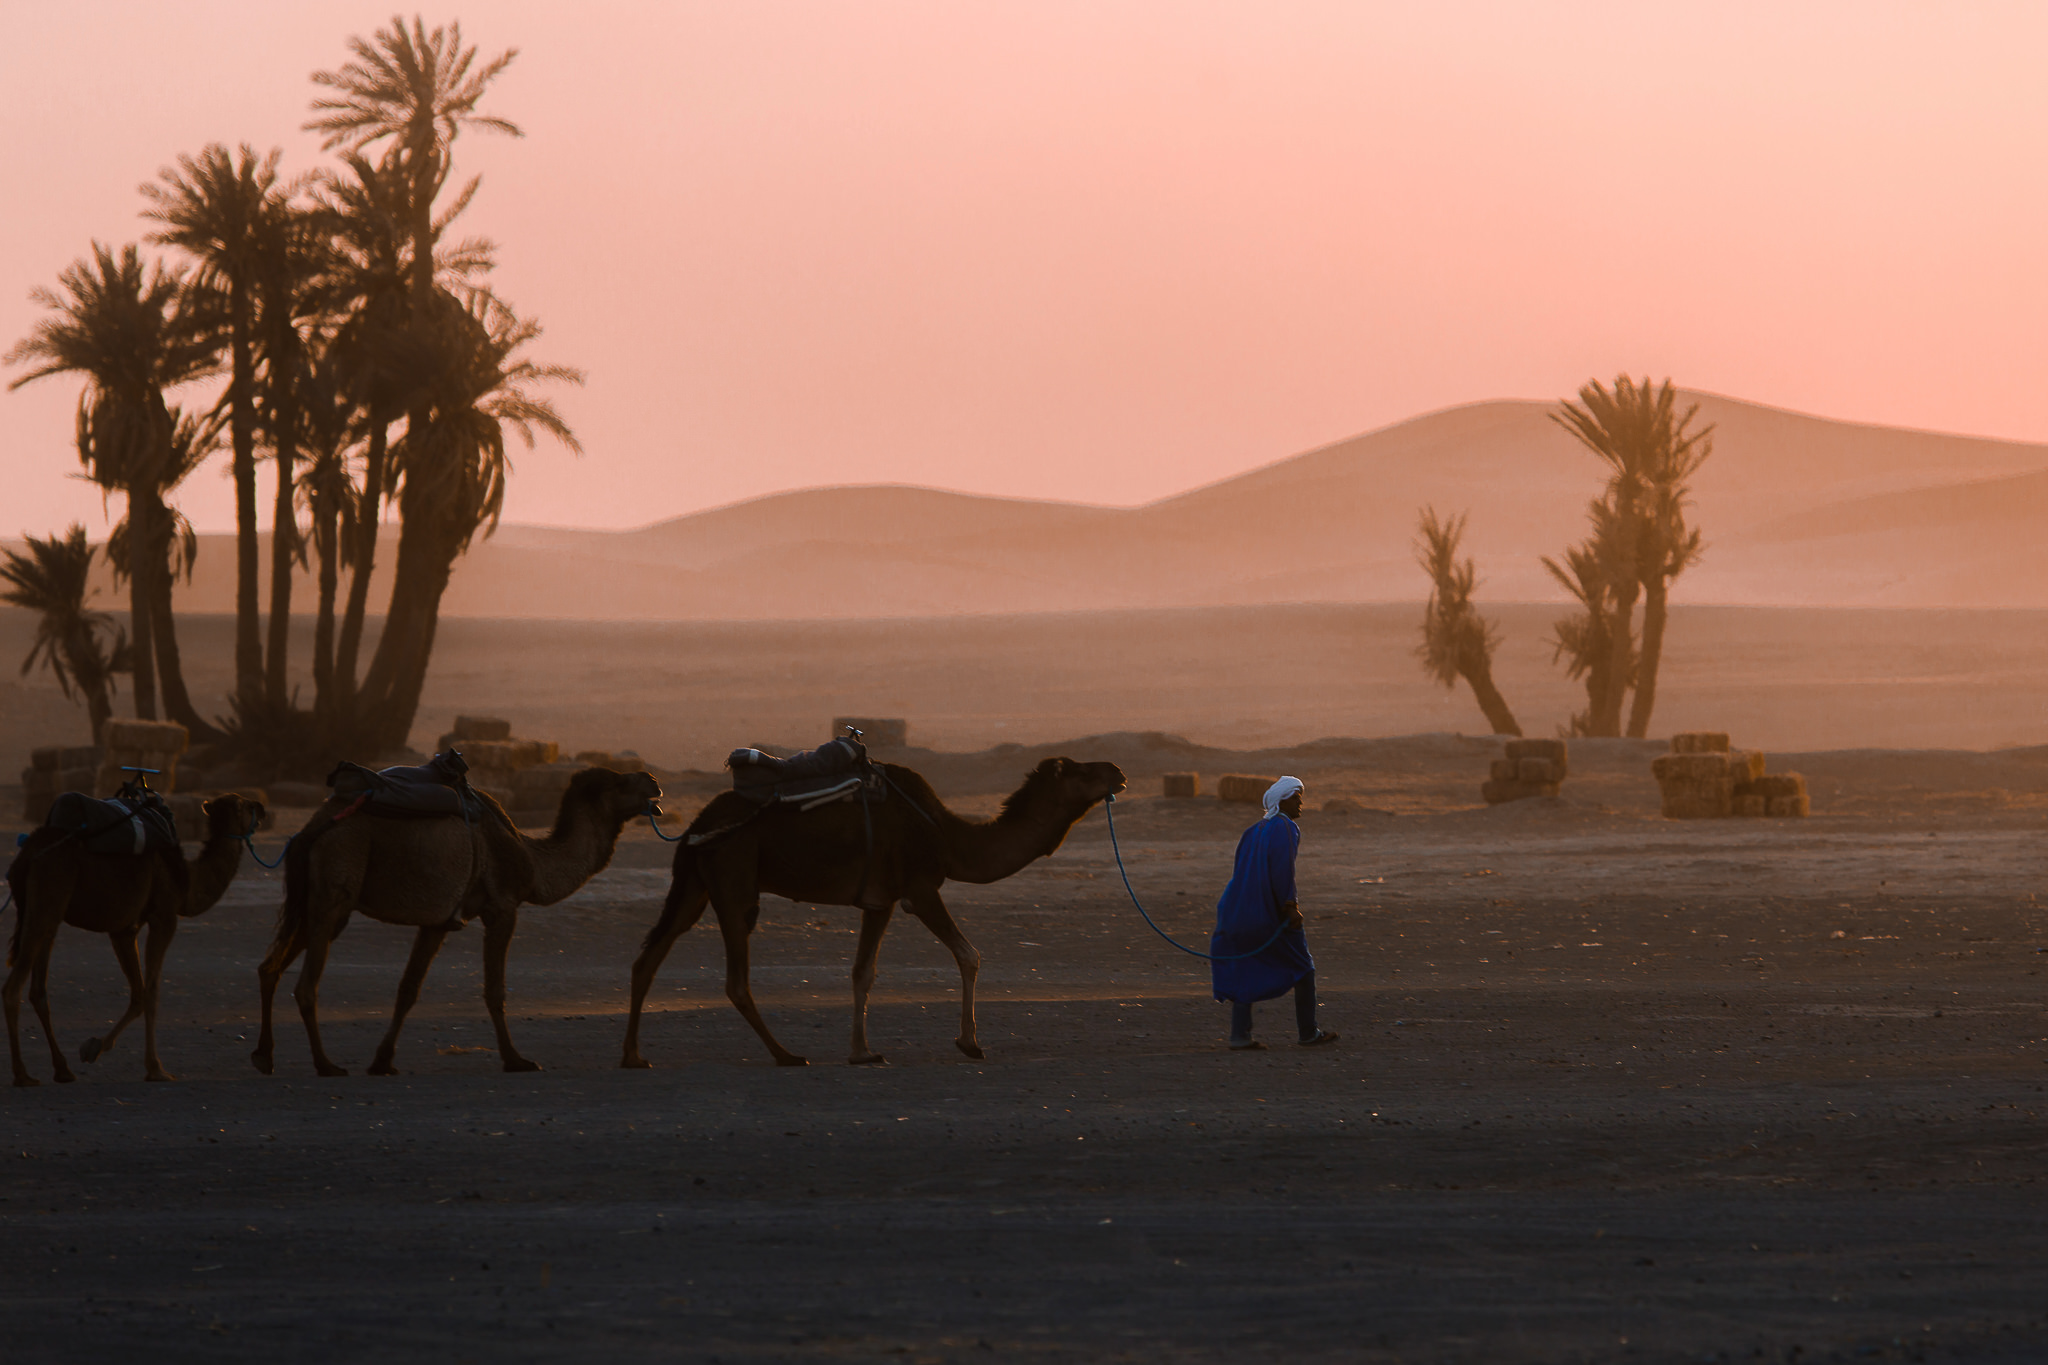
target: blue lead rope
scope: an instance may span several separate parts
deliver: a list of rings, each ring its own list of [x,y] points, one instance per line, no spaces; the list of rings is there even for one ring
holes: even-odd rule
[[[655,806],[651,802],[645,813],[657,837],[666,842],[679,842],[685,837],[684,833],[674,836],[668,836],[660,829],[656,816]]]
[[[1163,931],[1151,918],[1136,895],[1124,866],[1114,827],[1113,805],[1116,799],[1113,794],[1106,798],[1105,809],[1112,846],[1121,877],[1131,900],[1149,927],[1170,945],[1189,955],[1211,961],[1234,961],[1257,956],[1273,946],[1289,926],[1284,920],[1271,937],[1259,948],[1251,952],[1231,955],[1214,955],[1201,952],[1181,944]]]
[[[268,870],[273,870],[283,862],[288,852],[290,844],[295,836],[287,839],[276,860],[271,862],[265,862],[257,852],[251,835],[243,835],[242,840],[246,846],[251,857],[258,865]]]

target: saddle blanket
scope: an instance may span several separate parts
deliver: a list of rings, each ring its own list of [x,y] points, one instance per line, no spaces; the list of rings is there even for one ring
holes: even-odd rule
[[[80,844],[90,852],[108,854],[139,854],[156,849],[178,850],[180,845],[169,809],[153,794],[139,800],[98,799],[84,793],[72,792],[58,794],[45,820],[45,826],[75,833]]]
[[[779,758],[755,747],[734,750],[726,763],[733,775],[733,790],[757,804],[794,804],[804,809],[834,801],[856,799],[879,801],[886,794],[878,775],[867,767],[865,749],[856,740],[841,738],[815,749]]]
[[[465,776],[469,767],[458,751],[448,749],[423,765],[389,767],[378,771],[344,760],[327,776],[334,799],[358,801],[358,809],[368,814],[405,818],[424,818],[466,816],[473,818],[482,811],[481,802],[469,791]]]

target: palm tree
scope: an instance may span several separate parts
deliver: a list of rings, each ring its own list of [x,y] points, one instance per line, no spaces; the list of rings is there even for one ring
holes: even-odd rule
[[[1567,730],[1574,736],[1593,736],[1611,732],[1598,729],[1598,718],[1605,714],[1612,660],[1619,640],[1622,654],[1632,662],[1624,675],[1632,676],[1633,644],[1624,627],[1618,638],[1615,612],[1612,522],[1604,502],[1595,502],[1592,511],[1597,530],[1585,541],[1566,550],[1561,563],[1544,556],[1542,564],[1578,603],[1579,610],[1553,624],[1553,662],[1565,661],[1569,678],[1585,679],[1588,700],[1586,709],[1572,717]]]
[[[254,356],[255,279],[263,240],[285,199],[277,180],[279,149],[260,159],[246,143],[235,156],[218,142],[160,172],[160,183],[142,185],[141,193],[152,202],[142,215],[163,225],[149,240],[181,249],[195,260],[200,284],[224,296],[230,359],[229,410],[237,520],[237,574],[235,664],[237,696],[254,699],[262,685],[264,669],[258,623],[259,581],[254,450],[257,408]]]
[[[1429,674],[1449,690],[1461,677],[1468,682],[1494,734],[1522,735],[1522,731],[1491,677],[1491,659],[1500,639],[1497,627],[1479,615],[1471,600],[1477,582],[1474,561],[1457,557],[1468,514],[1441,521],[1431,506],[1420,512],[1420,537],[1415,546],[1416,559],[1433,583],[1422,627],[1422,642],[1415,651]]]
[[[517,353],[542,332],[538,322],[522,320],[487,291],[474,290],[465,302],[441,292],[431,331],[439,349],[439,364],[429,373],[428,425],[409,429],[392,454],[400,489],[401,533],[390,613],[362,690],[375,721],[374,737],[388,748],[403,744],[416,711],[437,625],[439,604],[455,560],[466,551],[479,531],[488,536],[497,526],[510,467],[504,429],[511,427],[531,450],[538,432],[546,432],[580,455],[581,445],[550,400],[531,392],[537,383],[583,383],[582,371],[520,358]]]
[[[184,294],[182,276],[158,263],[146,269],[133,244],[118,253],[95,241],[91,260],[76,261],[60,275],[61,293],[38,287],[30,296],[51,312],[5,355],[5,363],[32,366],[10,388],[52,375],[76,373],[88,381],[79,401],[77,429],[78,454],[96,483],[125,493],[129,515],[144,533],[130,536],[127,549],[136,711],[144,719],[156,719],[157,701],[153,664],[160,664],[151,629],[157,579],[165,566],[151,556],[160,546],[155,521],[175,437],[175,424],[164,397],[165,390],[210,372],[212,349]],[[206,728],[190,711],[174,717],[190,727]]]
[[[8,586],[0,592],[0,600],[39,614],[36,634],[20,671],[26,676],[39,661],[49,668],[67,699],[76,694],[85,701],[95,743],[113,708],[114,675],[131,667],[126,635],[108,613],[90,608],[89,572],[96,549],[88,543],[84,526],[74,523],[62,538],[25,536],[28,552],[0,551],[0,577]]]
[[[130,504],[144,509],[141,520],[150,527],[151,541],[143,547],[144,558],[161,571],[154,574],[150,588],[150,623],[167,715],[184,723],[194,741],[214,742],[221,733],[200,719],[184,683],[172,599],[173,584],[181,575],[188,583],[196,566],[199,538],[184,514],[166,501],[167,495],[218,450],[225,413],[217,407],[208,412],[188,414],[175,405],[168,409],[172,427],[170,448],[155,486],[134,490]],[[117,584],[125,577],[132,523],[137,518],[132,511],[111,532],[106,546]]]
[[[416,354],[431,343],[439,274],[448,265],[438,247],[441,234],[477,191],[475,177],[457,194],[452,207],[437,215],[434,205],[449,181],[453,141],[466,127],[522,136],[515,124],[476,109],[489,84],[516,57],[516,48],[478,65],[476,48],[464,46],[459,23],[428,31],[416,16],[409,30],[400,17],[369,39],[351,38],[352,61],[312,78],[335,93],[315,101],[307,129],[324,134],[324,149],[343,151],[371,212],[361,223],[370,232],[388,221],[403,258],[393,261],[401,285],[402,315],[395,319],[382,309],[354,341],[381,350],[394,342]],[[408,440],[417,452],[427,448],[432,413],[424,386],[373,379],[378,394],[370,400],[370,436],[363,495],[369,506],[359,511],[351,587],[337,651],[335,681],[347,715],[367,715],[370,706],[358,704],[355,671],[379,520],[377,504],[396,484],[396,471],[386,468],[385,433],[390,419],[380,400],[394,397],[403,403]],[[439,588],[407,582],[404,552],[394,579],[391,615],[429,597],[438,602]],[[380,142],[387,144],[373,175],[363,153]],[[392,674],[374,661],[370,673],[386,686]],[[366,379],[379,364],[359,349]],[[364,678],[363,693],[373,696],[372,677]],[[371,253],[382,270],[382,248]],[[391,657],[380,642],[379,661]]]
[[[340,569],[348,564],[355,545],[355,517],[363,502],[351,469],[350,448],[358,434],[357,411],[344,382],[330,337],[314,355],[300,386],[299,405],[305,441],[306,466],[298,481],[298,494],[309,516],[309,538],[317,564],[317,599],[313,667],[316,715],[330,730],[336,713],[335,666],[336,608]]]
[[[1639,593],[1646,598],[1641,657],[1631,647],[1610,651],[1592,734],[1621,734],[1621,708],[1632,674],[1636,688],[1627,734],[1643,738],[1655,699],[1655,677],[1665,628],[1669,582],[1699,557],[1702,547],[1698,534],[1685,528],[1683,510],[1690,491],[1685,483],[1711,453],[1711,425],[1697,432],[1687,431],[1698,411],[1697,403],[1678,415],[1675,390],[1668,377],[1660,386],[1618,375],[1611,391],[1594,379],[1579,389],[1578,402],[1565,401],[1551,417],[1610,467],[1604,505],[1614,526],[1600,537],[1611,599],[1611,629],[1617,639],[1632,643],[1634,606]]]

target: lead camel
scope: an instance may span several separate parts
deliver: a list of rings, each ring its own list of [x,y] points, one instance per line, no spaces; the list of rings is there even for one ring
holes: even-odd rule
[[[760,1016],[751,993],[748,942],[764,892],[811,904],[856,906],[862,916],[852,975],[853,1013],[849,1062],[859,1064],[886,1060],[868,1046],[864,1021],[879,945],[896,906],[903,905],[953,954],[961,974],[961,1023],[955,1046],[972,1059],[984,1056],[976,1034],[974,991],[980,956],[955,923],[939,893],[944,881],[991,884],[1056,851],[1072,827],[1098,803],[1125,788],[1124,774],[1112,763],[1078,763],[1064,757],[1041,761],[990,821],[970,821],[947,810],[924,778],[906,767],[879,764],[894,789],[886,802],[870,808],[872,843],[860,806],[836,802],[804,811],[791,807],[756,808],[738,793],[721,793],[700,812],[676,850],[672,880],[662,916],[648,934],[632,970],[630,1011],[621,1066],[649,1067],[638,1046],[641,1011],[657,971],[675,942],[710,906],[716,913],[725,951],[727,996],[782,1066],[805,1065],[807,1060],[781,1047]]]

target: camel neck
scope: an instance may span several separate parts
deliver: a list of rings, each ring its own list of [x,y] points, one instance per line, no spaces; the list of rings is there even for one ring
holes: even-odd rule
[[[1086,814],[1086,806],[1074,811],[1054,799],[1040,798],[1015,801],[993,820],[977,823],[945,812],[946,874],[952,880],[982,885],[1007,878],[1029,864],[1056,851],[1074,824]]]
[[[552,905],[568,897],[610,862],[625,822],[606,819],[579,803],[563,810],[552,832],[540,840],[523,839],[532,855],[532,891],[522,899],[534,905]]]
[[[209,835],[195,858],[188,863],[189,879],[183,917],[197,916],[212,908],[219,900],[239,870],[243,843],[237,835],[213,833]]]

